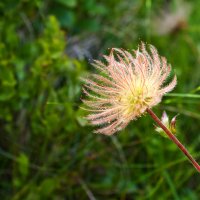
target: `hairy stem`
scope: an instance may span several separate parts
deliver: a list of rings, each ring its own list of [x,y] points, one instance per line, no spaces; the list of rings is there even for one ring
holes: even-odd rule
[[[168,136],[178,147],[187,157],[199,173],[200,173],[200,166],[195,160],[184,146],[185,145],[182,145],[180,141],[177,139],[175,135],[170,132],[170,131],[161,121],[151,109],[147,109],[146,111],[148,112],[153,119],[163,130]]]

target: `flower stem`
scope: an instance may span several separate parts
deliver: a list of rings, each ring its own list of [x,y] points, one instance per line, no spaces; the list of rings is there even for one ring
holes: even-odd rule
[[[168,136],[179,148],[187,157],[199,173],[200,173],[200,166],[195,160],[185,147],[181,143],[176,137],[175,135],[170,132],[170,131],[161,121],[151,109],[147,108],[147,110],[146,110],[157,124],[159,125]]]

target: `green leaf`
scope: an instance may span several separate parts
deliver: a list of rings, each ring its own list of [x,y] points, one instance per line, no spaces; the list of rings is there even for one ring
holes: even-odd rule
[[[11,86],[11,87],[15,85],[16,83],[16,79],[15,81],[14,75],[12,69],[13,68],[10,68],[6,66],[4,67],[3,65],[0,69],[0,80],[2,84],[2,85],[7,86]]]
[[[77,5],[77,0],[57,0],[55,1],[65,6],[73,8],[74,7]]]
[[[55,7],[53,10],[49,11],[51,12],[51,14],[55,15],[58,20],[59,21],[61,26],[65,28],[72,28],[74,26],[76,19],[75,13],[63,7],[57,7],[59,6]]]
[[[56,179],[54,178],[47,178],[49,179],[45,179],[40,186],[40,194],[42,194],[42,196],[46,197],[50,197],[48,196],[55,190],[58,185],[58,183]]]
[[[19,165],[18,166],[20,174],[24,177],[26,177],[28,175],[29,167],[29,158],[23,153],[21,153],[18,158],[17,160]]]

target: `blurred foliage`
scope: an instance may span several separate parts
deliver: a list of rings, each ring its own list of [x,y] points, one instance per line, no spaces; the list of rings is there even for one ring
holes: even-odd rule
[[[68,56],[68,51],[78,47],[94,58],[102,53],[107,52],[106,48],[114,46],[135,49],[140,40],[154,44],[162,54],[167,57],[178,77],[178,84],[175,93],[169,94],[157,108],[159,114],[165,109],[171,114],[170,118],[177,113],[182,114],[177,117],[178,131],[178,136],[198,160],[200,159],[199,148],[200,138],[199,134],[200,106],[199,102],[200,52],[199,24],[200,16],[199,12],[200,4],[198,0],[190,2],[192,9],[191,14],[181,21],[182,17],[174,17],[173,26],[169,26],[167,34],[159,35],[157,29],[162,29],[167,20],[161,17],[161,10],[165,9],[171,16],[170,9],[174,12],[179,8],[184,9],[185,4],[181,1],[175,0],[134,0],[44,0],[7,0],[0,2],[0,142],[0,199],[28,200],[51,199],[165,199],[198,200],[200,195],[200,178],[184,156],[169,140],[162,138],[154,132],[151,119],[147,116],[131,123],[127,128],[117,135],[110,137],[92,134],[92,129],[83,118],[85,112],[80,109],[81,86],[80,77],[92,70],[86,61]],[[155,23],[157,17],[164,21],[160,25]],[[92,36],[94,41],[98,40],[97,45],[92,45]],[[77,43],[73,42],[75,37]]]

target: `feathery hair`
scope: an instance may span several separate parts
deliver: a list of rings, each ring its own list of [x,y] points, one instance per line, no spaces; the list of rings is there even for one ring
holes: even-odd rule
[[[171,68],[164,57],[159,56],[155,46],[149,45],[150,53],[147,52],[145,43],[141,43],[140,47],[132,54],[124,50],[116,48],[112,48],[109,56],[103,55],[108,64],[105,64],[99,61],[95,61],[93,65],[96,67],[99,72],[98,74],[91,74],[89,78],[84,79],[85,84],[82,91],[86,94],[86,99],[83,100],[85,107],[90,113],[87,118],[92,125],[97,125],[100,127],[94,132],[110,135],[126,127],[130,121],[136,119],[144,113],[148,107],[150,108],[158,104],[161,100],[163,95],[173,89],[176,84],[176,75],[168,85],[163,86],[171,70]]]

